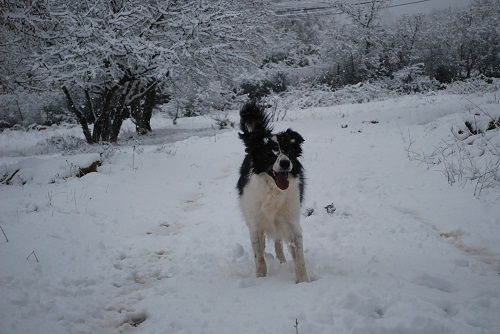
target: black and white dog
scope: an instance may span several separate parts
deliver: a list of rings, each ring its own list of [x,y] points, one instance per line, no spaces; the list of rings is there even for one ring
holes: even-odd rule
[[[274,240],[276,256],[281,263],[286,262],[283,251],[283,241],[288,242],[295,266],[296,283],[309,281],[305,265],[303,251],[302,230],[300,224],[300,208],[304,193],[304,175],[303,168],[298,160],[302,152],[301,144],[305,141],[300,134],[290,129],[279,133],[273,134],[269,123],[270,119],[261,106],[253,102],[247,102],[240,111],[240,136],[246,148],[246,155],[240,170],[240,175],[237,186],[239,192],[241,208],[248,227],[255,259],[257,277],[264,277],[268,273],[264,256],[265,240],[266,235]]]

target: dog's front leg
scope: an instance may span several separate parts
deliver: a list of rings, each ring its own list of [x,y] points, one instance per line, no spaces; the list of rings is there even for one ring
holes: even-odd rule
[[[275,242],[275,253],[277,258],[280,262],[281,263],[286,263],[286,259],[284,255],[283,248],[282,240],[280,239],[276,239]]]
[[[252,246],[254,253],[256,269],[256,277],[265,277],[267,273],[267,269],[265,260],[264,256],[265,242],[265,237],[263,231],[250,231]]]
[[[294,262],[295,268],[296,279],[296,283],[307,282],[309,281],[305,265],[303,250],[303,243],[301,234],[296,234],[293,239],[291,243],[290,248]]]

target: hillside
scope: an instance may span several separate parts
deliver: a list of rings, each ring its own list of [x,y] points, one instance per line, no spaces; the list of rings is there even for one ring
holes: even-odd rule
[[[467,181],[466,170],[451,183],[445,159],[438,163],[435,152],[444,141],[455,143],[450,128],[460,129],[476,107],[491,114],[499,111],[496,94],[467,95],[412,95],[378,102],[289,111],[284,120],[274,124],[277,131],[291,127],[305,137],[303,163],[308,177],[302,221],[306,263],[312,282],[295,285],[291,261],[280,266],[268,242],[268,277],[256,279],[248,232],[240,214],[235,186],[244,152],[235,130],[211,131],[212,119],[203,117],[181,121],[177,129],[159,116],[151,121],[157,137],[105,149],[98,172],[76,178],[71,167],[98,159],[101,148],[74,149],[66,153],[36,149],[48,134],[2,133],[0,165],[5,173],[21,169],[10,185],[0,185],[0,224],[9,242],[0,234],[0,320],[2,333],[401,333],[497,333],[500,326],[500,217],[498,169],[478,193],[478,179]],[[468,144],[478,168],[486,164],[485,155],[473,151],[487,146],[500,151],[498,128]],[[57,134],[81,136],[78,129],[66,129]],[[230,117],[237,122],[236,111]]]

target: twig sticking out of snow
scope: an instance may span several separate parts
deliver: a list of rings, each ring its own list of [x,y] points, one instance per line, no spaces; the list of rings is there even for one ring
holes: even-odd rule
[[[53,193],[50,189],[47,193],[48,205],[48,206],[52,206],[52,203]]]
[[[135,168],[135,151],[136,147],[134,144],[133,149],[132,164],[132,170],[136,169]]]
[[[297,317],[295,320],[295,325],[293,326],[296,330],[296,334],[299,334],[298,327],[299,323]]]
[[[21,170],[19,169],[16,170],[12,173],[10,177],[9,177],[4,181],[3,182],[4,184],[9,185],[11,180],[13,179],[16,174]]]
[[[39,262],[39,260],[34,250],[26,257],[26,261],[27,259],[29,262],[29,258],[33,255],[37,263]]]
[[[466,97],[462,97],[470,103],[477,109],[484,114],[496,125],[499,121],[494,118],[491,114],[487,112],[475,103]],[[476,128],[477,130],[477,125]]]
[[[69,175],[73,175],[76,174],[76,166],[68,161],[69,160],[65,160],[67,165],[68,165],[69,171]]]
[[[9,241],[7,237],[5,232],[1,226],[0,224],[0,229],[2,232],[6,240],[6,242],[10,242]]]

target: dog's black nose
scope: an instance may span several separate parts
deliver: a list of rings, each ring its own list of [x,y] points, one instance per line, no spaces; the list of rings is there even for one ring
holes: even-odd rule
[[[290,166],[290,161],[286,159],[282,159],[284,160],[280,160],[279,164],[281,168],[286,169],[288,169]]]

